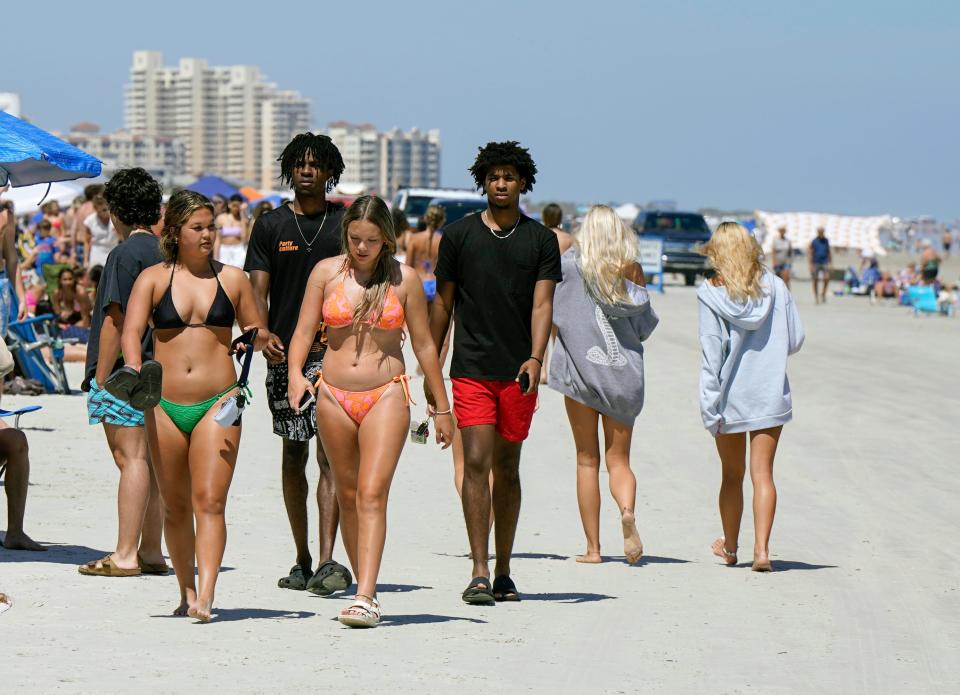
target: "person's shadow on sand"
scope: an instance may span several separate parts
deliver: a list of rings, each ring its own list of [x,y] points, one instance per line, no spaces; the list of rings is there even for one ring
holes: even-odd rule
[[[38,562],[80,565],[91,560],[101,558],[108,552],[80,545],[61,544],[38,541],[47,548],[47,552],[32,552],[8,550],[2,547],[2,541],[0,541],[0,564],[18,562]]]
[[[637,562],[631,566],[640,567],[647,564],[686,564],[690,562],[689,560],[664,556],[645,555]],[[604,562],[609,561],[620,562],[624,564],[629,564],[624,556],[616,556],[612,557],[603,557]]]
[[[293,610],[289,611],[257,608],[216,608],[212,610],[213,616],[211,623],[228,622],[263,619],[272,620],[300,619],[314,617],[317,613],[306,611],[299,611]],[[170,614],[163,615],[151,615],[150,618],[174,618],[187,621],[194,622],[192,618],[187,618]]]
[[[383,620],[380,625],[386,627],[425,624],[433,624],[460,621],[479,624],[486,624],[487,621],[468,617],[425,614],[414,614],[410,615],[392,615],[384,616]]]
[[[522,593],[522,601],[547,601],[570,604],[575,604],[593,602],[605,600],[616,599],[616,597],[604,594],[572,592],[557,592],[553,593]]]
[[[835,565],[821,564],[811,564],[799,561],[777,560],[772,560],[771,564],[774,572],[799,570],[815,570],[837,568]],[[751,563],[745,563],[748,567]]]

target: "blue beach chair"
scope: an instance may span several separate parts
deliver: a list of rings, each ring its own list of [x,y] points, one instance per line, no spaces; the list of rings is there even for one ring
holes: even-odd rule
[[[19,429],[19,421],[21,416],[42,409],[42,406],[38,405],[31,405],[12,411],[0,408],[0,417],[4,418],[14,416],[14,427]],[[0,478],[2,478],[5,472],[6,466],[6,460],[0,466]]]
[[[911,285],[908,289],[908,293],[914,316],[918,316],[922,313],[927,314],[938,314],[939,308],[935,288],[929,285]]]
[[[61,338],[55,315],[45,314],[20,321],[12,321],[8,324],[6,342],[24,377],[34,379],[40,382],[47,393],[71,394],[63,364],[65,344],[78,342],[73,338]],[[51,360],[47,361],[42,348],[49,348]]]

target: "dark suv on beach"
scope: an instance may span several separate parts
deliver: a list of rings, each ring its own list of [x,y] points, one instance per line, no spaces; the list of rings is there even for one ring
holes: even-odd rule
[[[695,249],[710,239],[711,231],[703,216],[697,213],[650,210],[639,213],[632,226],[638,235],[663,239],[663,272],[668,273],[678,273],[683,275],[687,286],[693,286],[698,275],[703,275],[708,267],[706,258],[698,253]]]

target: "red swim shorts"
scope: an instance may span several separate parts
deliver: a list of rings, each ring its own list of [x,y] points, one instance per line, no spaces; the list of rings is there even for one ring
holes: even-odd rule
[[[452,378],[452,384],[454,413],[459,428],[481,425],[496,425],[496,432],[506,440],[513,442],[521,442],[527,438],[537,403],[536,395],[522,395],[518,382],[511,380],[486,380],[467,378]]]

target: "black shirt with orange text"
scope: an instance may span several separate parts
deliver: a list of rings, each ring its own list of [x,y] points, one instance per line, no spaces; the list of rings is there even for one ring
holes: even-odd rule
[[[297,215],[296,220],[290,205],[284,205],[259,217],[253,228],[244,266],[244,271],[263,271],[270,274],[268,329],[283,341],[284,346],[288,347],[298,321],[301,306],[310,273],[318,262],[341,254],[341,220],[345,209],[339,204],[328,202],[326,220],[323,213],[315,215]],[[308,248],[306,242],[313,242]]]

